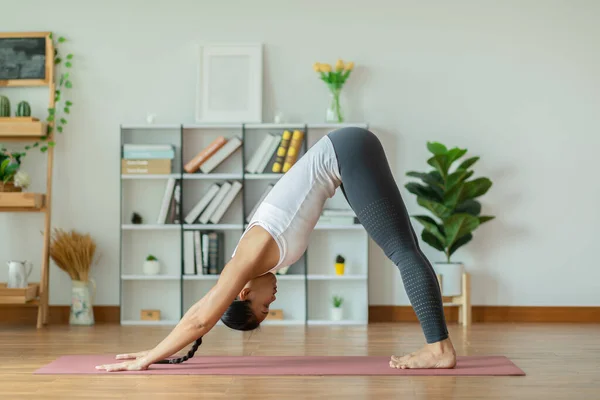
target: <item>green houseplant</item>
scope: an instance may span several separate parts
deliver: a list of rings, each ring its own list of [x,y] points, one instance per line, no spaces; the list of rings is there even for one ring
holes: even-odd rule
[[[431,155],[427,162],[433,169],[427,172],[408,171],[407,176],[420,179],[420,182],[409,182],[405,186],[408,191],[416,196],[419,205],[429,211],[433,216],[417,215],[411,216],[423,226],[421,237],[424,242],[444,254],[445,262],[434,262],[434,269],[443,276],[444,295],[460,295],[460,283],[464,266],[462,262],[451,262],[452,256],[455,252],[473,239],[473,232],[484,223],[496,217],[481,214],[481,204],[477,199],[488,192],[492,185],[491,179],[484,177],[471,178],[474,174],[472,167],[479,160],[477,156],[466,158],[455,167],[454,166],[468,151],[457,147],[449,149],[439,142],[427,142],[427,148]]]
[[[338,321],[342,320],[343,316],[343,311],[342,306],[343,302],[343,298],[339,296],[335,295],[332,300],[333,300],[333,307],[331,311],[332,320],[334,321]]]
[[[23,188],[27,188],[29,184],[29,178],[28,174],[20,170],[21,164],[21,153],[11,153],[4,151],[0,151],[0,192],[20,192]]]

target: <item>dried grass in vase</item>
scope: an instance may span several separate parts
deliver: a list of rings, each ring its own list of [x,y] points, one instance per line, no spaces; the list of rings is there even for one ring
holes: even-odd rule
[[[68,274],[72,280],[87,282],[89,278],[90,267],[97,261],[96,256],[96,244],[89,234],[82,234],[74,230],[69,231],[65,231],[61,229],[55,228],[52,234],[50,248],[50,256],[57,266]]]

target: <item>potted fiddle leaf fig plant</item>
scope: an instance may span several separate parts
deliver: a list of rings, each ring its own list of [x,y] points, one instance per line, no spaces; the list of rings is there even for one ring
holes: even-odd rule
[[[443,295],[448,296],[460,295],[464,263],[460,261],[453,261],[452,257],[455,252],[473,239],[473,232],[484,223],[494,219],[494,216],[481,214],[482,205],[477,199],[487,193],[493,184],[489,178],[481,177],[470,179],[474,174],[472,167],[480,158],[475,156],[464,159],[456,167],[455,165],[468,151],[457,147],[448,149],[445,145],[437,142],[427,142],[427,149],[432,154],[426,163],[434,169],[426,172],[409,171],[406,175],[415,178],[419,178],[421,182],[410,182],[405,185],[406,189],[415,196],[419,205],[429,211],[432,215],[412,215],[423,227],[421,237],[424,242],[444,254],[444,261],[434,261],[434,270],[442,276]]]

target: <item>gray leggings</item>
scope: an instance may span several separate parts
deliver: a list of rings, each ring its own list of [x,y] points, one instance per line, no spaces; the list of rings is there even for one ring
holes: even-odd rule
[[[407,211],[391,171],[382,145],[377,137],[369,131],[361,128],[349,127],[332,131],[328,135],[334,146],[342,181],[341,190],[369,235],[382,249],[385,254],[398,268],[411,304],[420,322],[427,343],[433,343],[446,339],[448,335],[443,309],[442,297],[434,270],[428,260],[421,251]]]

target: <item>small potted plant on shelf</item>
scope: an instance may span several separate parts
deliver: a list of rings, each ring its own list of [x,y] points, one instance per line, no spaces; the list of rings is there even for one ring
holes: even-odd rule
[[[345,270],[345,259],[342,255],[338,254],[336,257],[335,262],[335,267],[336,275],[343,275]]]
[[[155,256],[151,255],[148,255],[144,263],[143,268],[145,274],[148,275],[156,275],[159,273],[160,269],[160,264],[158,260]]]
[[[417,215],[411,216],[424,226],[421,237],[424,242],[444,254],[445,261],[438,261],[434,263],[435,272],[442,276],[442,287],[444,296],[455,296],[462,294],[462,276],[464,269],[464,263],[451,261],[451,256],[460,248],[472,240],[474,231],[484,223],[496,217],[481,214],[481,204],[476,199],[488,192],[493,183],[488,178],[480,177],[468,180],[474,173],[470,168],[478,161],[479,157],[470,157],[461,162],[456,168],[452,169],[453,164],[466,154],[467,150],[456,148],[448,149],[445,145],[435,142],[427,142],[427,148],[433,155],[426,161],[434,169],[426,172],[410,171],[405,175],[420,179],[423,183],[411,182],[405,186],[409,192],[417,196],[417,203],[433,215]]]
[[[333,321],[341,321],[343,317],[343,307],[342,309],[343,298],[337,295],[333,297],[333,307],[331,311]]]
[[[21,164],[21,153],[10,153],[4,150],[0,152],[0,192],[20,192],[28,187],[30,182],[29,175],[25,172],[20,170]]]

